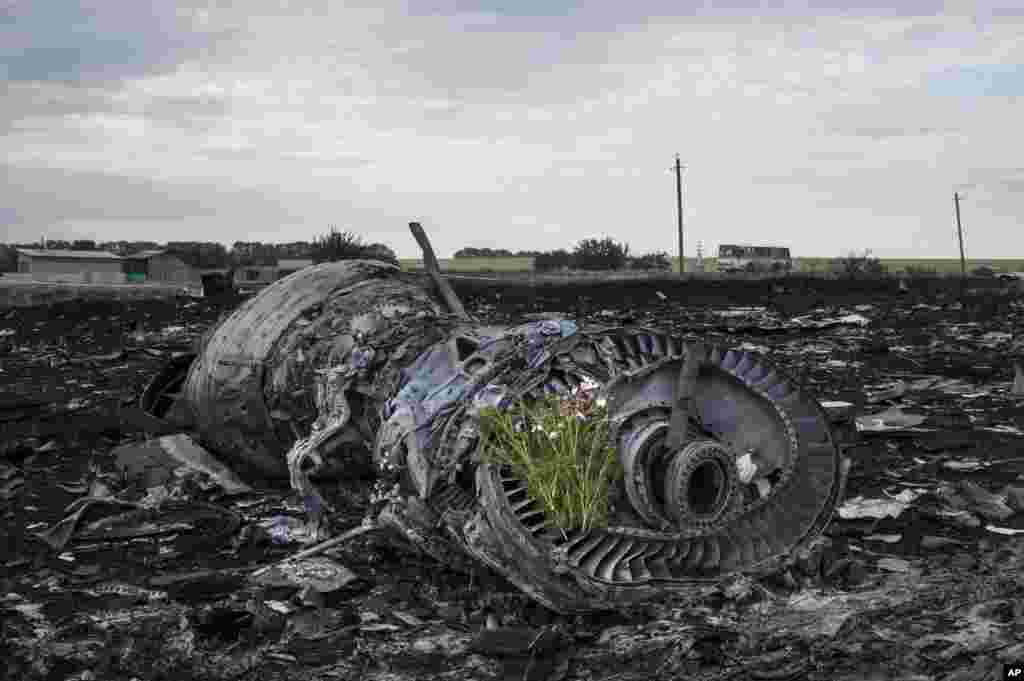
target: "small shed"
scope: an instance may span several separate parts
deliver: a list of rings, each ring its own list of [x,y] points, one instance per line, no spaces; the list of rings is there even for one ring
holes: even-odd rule
[[[137,282],[147,282],[171,284],[179,284],[185,286],[201,286],[201,272],[191,266],[176,255],[162,250],[145,250],[125,257],[125,270],[128,281]]]
[[[133,253],[126,254],[123,261],[126,280],[132,283],[142,283],[146,281],[148,277],[149,267],[149,259],[152,255],[162,252],[158,250],[146,250]]]
[[[29,275],[33,281],[48,282],[91,283],[124,283],[123,259],[119,256],[105,251],[51,249],[18,249],[18,273]]]
[[[148,280],[158,282],[201,286],[201,273],[177,256],[171,253],[159,252],[150,256],[148,263]]]
[[[204,296],[218,296],[228,294],[235,292],[234,282],[230,268],[208,268],[200,270],[203,293]]]

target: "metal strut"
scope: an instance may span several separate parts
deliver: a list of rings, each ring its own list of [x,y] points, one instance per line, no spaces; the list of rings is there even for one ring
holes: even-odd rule
[[[700,342],[688,343],[686,355],[678,377],[674,403],[670,418],[670,427],[666,443],[669,451],[675,452],[684,446],[689,429],[689,423],[697,421],[696,400],[696,386],[698,373],[702,365],[706,363],[707,357],[707,347]]]

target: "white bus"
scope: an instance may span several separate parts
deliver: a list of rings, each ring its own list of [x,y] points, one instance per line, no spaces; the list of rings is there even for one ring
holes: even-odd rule
[[[788,271],[793,267],[789,249],[785,247],[778,247],[739,245],[720,245],[718,253],[718,271],[723,272],[744,272]]]

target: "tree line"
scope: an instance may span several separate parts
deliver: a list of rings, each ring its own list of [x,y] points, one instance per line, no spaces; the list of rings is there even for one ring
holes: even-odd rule
[[[549,271],[575,269],[590,270],[616,270],[628,268],[637,269],[671,270],[671,260],[667,252],[655,252],[638,256],[630,256],[629,244],[619,243],[609,237],[601,239],[593,238],[581,240],[572,250],[560,249],[548,251],[524,250],[513,252],[506,249],[498,249],[465,247],[454,253],[454,258],[487,257],[533,257],[533,269],[537,271]]]
[[[536,257],[541,255],[542,251],[525,250],[521,250],[513,252],[507,249],[498,249],[467,247],[456,251],[453,255],[454,258],[463,258],[484,257],[488,258],[499,257]]]
[[[617,242],[608,236],[602,239],[592,238],[581,240],[572,250],[558,249],[542,253],[534,258],[534,270],[539,271],[549,271],[577,269],[594,271],[601,270],[640,269],[647,270],[671,270],[671,260],[667,252],[661,251],[635,256],[630,256],[630,248],[628,244]]]
[[[296,241],[281,243],[267,243],[251,241],[235,241],[229,249],[221,243],[198,241],[170,241],[163,244],[151,241],[46,240],[46,249],[96,250],[111,252],[128,257],[144,251],[161,250],[176,256],[192,267],[200,269],[226,269],[254,265],[276,265],[281,258],[308,258],[316,263],[356,258],[375,259],[398,264],[397,254],[386,244],[366,241],[356,233],[331,227],[329,231],[311,241]],[[671,260],[665,251],[631,257],[628,244],[620,243],[609,237],[583,239],[572,250],[558,249],[550,251],[497,249],[468,247],[455,251],[454,258],[532,257],[536,271],[548,271],[566,269],[601,270],[616,270],[625,268],[671,270]],[[41,243],[0,246],[0,271],[16,270],[17,257],[14,248],[41,248]]]

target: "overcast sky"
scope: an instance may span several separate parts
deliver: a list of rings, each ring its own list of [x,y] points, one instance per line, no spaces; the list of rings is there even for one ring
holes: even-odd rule
[[[230,0],[223,2],[0,0],[0,136],[5,164],[0,175],[0,241],[64,238],[237,241],[305,241],[334,225],[389,244],[402,258],[419,255],[406,223],[419,219],[442,257],[464,246],[548,250],[604,234],[629,243],[634,253],[677,250],[674,177],[669,169],[678,150],[683,161],[687,255],[702,241],[707,254],[723,242],[789,245],[795,255],[832,256],[867,247],[881,257],[956,257],[952,193],[960,189],[968,257],[1024,257],[1024,2],[888,2],[803,3],[732,0],[721,3],[680,0],[371,2]]]

